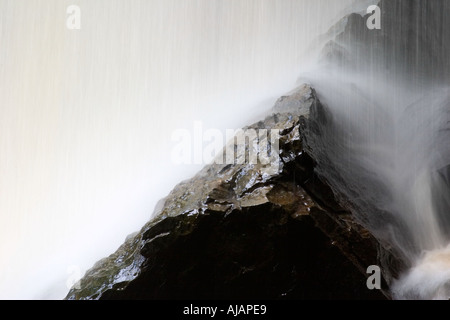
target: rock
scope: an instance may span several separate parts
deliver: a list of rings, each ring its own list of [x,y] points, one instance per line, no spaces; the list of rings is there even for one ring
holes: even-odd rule
[[[80,281],[79,288],[72,288],[65,299],[334,299],[384,299],[390,297],[387,285],[392,279],[389,269],[385,269],[383,291],[369,291],[366,286],[366,270],[368,266],[397,260],[368,231],[354,221],[350,208],[336,201],[333,190],[315,173],[315,161],[308,142],[320,132],[319,125],[326,125],[332,119],[317,97],[314,89],[305,84],[289,96],[280,99],[274,109],[274,114],[246,129],[276,129],[280,131],[279,152],[276,156],[281,160],[274,171],[270,164],[210,164],[190,180],[180,183],[158,206],[156,217],[145,225],[140,232],[127,238],[126,242],[113,254],[95,264]]]
[[[345,67],[347,73],[351,70],[368,74],[375,73],[381,73],[394,82],[405,81],[418,87],[437,85],[450,84],[450,58],[450,4],[449,0],[435,0],[431,1],[417,0],[379,0],[372,3],[378,5],[381,9],[381,29],[370,30],[366,25],[367,18],[373,14],[368,14],[364,16],[354,13],[344,18],[324,37],[323,41],[327,41],[322,54],[324,60]]]

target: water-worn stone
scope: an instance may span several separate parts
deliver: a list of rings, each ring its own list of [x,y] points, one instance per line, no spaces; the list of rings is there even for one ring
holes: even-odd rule
[[[98,262],[88,271],[79,284],[79,289],[73,288],[65,299],[311,299],[315,298],[328,299],[383,299],[390,296],[385,283],[382,291],[370,291],[366,286],[366,270],[368,266],[380,263],[379,257],[395,258],[379,244],[371,234],[353,220],[351,212],[335,199],[333,190],[315,173],[315,161],[308,142],[314,135],[321,134],[317,124],[325,125],[332,120],[313,89],[307,85],[303,85],[291,95],[280,99],[274,109],[274,114],[248,128],[280,130],[279,156],[281,160],[277,170],[266,170],[270,164],[210,164],[191,179],[180,183],[158,206],[155,218],[146,224],[141,231],[127,238],[126,242],[112,255]],[[388,275],[384,281],[391,281]]]

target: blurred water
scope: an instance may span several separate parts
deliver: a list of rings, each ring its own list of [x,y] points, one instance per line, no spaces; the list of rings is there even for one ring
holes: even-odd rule
[[[279,96],[294,87],[300,70],[308,67],[308,59],[314,52],[310,44],[348,11],[350,0],[81,0],[0,0],[0,256],[0,299],[63,298],[68,290],[66,282],[115,250],[129,233],[136,231],[149,219],[154,206],[178,182],[198,171],[198,166],[175,166],[170,163],[171,132],[179,127],[191,130],[194,120],[202,121],[205,128],[239,128],[264,114]],[[81,30],[68,30],[66,8],[73,4],[81,8]]]
[[[321,174],[328,179],[340,196],[351,200],[356,208],[357,218],[377,236],[394,250],[412,269],[395,282],[393,286],[394,297],[399,299],[408,298],[422,299],[441,298],[450,298],[448,268],[450,233],[450,151],[448,143],[450,132],[450,2],[445,0],[428,1],[422,0],[380,0],[382,26],[381,30],[369,30],[366,26],[366,19],[357,14],[347,17],[340,26],[325,36],[320,68],[309,74],[304,75],[318,91],[321,99],[328,106],[333,118],[333,124],[323,127],[323,136],[316,138],[316,151]]]

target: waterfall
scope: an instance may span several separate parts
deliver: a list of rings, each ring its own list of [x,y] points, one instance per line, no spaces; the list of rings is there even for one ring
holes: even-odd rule
[[[235,129],[247,124],[267,112],[277,98],[294,87],[298,74],[312,53],[311,44],[343,16],[351,11],[352,0],[245,0],[0,0],[0,194],[0,299],[64,298],[72,279],[80,276],[98,260],[114,251],[129,233],[136,231],[149,219],[157,201],[166,195],[175,184],[195,173],[200,166],[176,166],[170,161],[171,133],[180,127],[192,131],[193,121],[202,121],[204,128]],[[79,7],[80,29],[67,29],[71,5]]]
[[[382,0],[378,4],[381,9],[381,29],[368,29],[366,22],[371,13],[364,17],[358,14],[349,15],[326,35],[320,68],[303,76],[310,80],[333,115],[333,125],[323,129],[325,135],[316,141],[316,156],[319,160],[319,170],[322,176],[330,182],[339,196],[352,202],[357,219],[381,240],[393,249],[411,269],[392,285],[393,297],[400,299],[450,299],[449,275],[450,259],[450,193],[449,176],[450,154],[448,146],[450,127],[450,44],[450,5],[449,1],[399,0]]]
[[[152,0],[0,0],[0,208],[0,299],[64,298],[74,278],[79,277],[98,260],[115,250],[127,235],[137,230],[149,219],[156,204],[178,182],[193,175],[202,165],[175,165],[170,158],[172,148],[171,133],[178,129],[193,130],[194,122],[219,130],[240,128],[267,113],[277,98],[294,87],[298,81],[310,81],[332,114],[333,122],[314,143],[319,172],[333,187],[338,197],[350,200],[359,221],[396,252],[410,268],[392,286],[394,298],[450,298],[450,154],[448,146],[450,93],[450,1],[443,0]],[[381,9],[381,29],[368,29],[366,23],[368,5],[378,5]],[[67,28],[71,5],[79,8],[80,28]]]

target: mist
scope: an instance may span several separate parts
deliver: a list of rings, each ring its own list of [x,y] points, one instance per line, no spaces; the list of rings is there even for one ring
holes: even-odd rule
[[[450,192],[449,177],[450,153],[448,147],[450,128],[450,77],[449,58],[450,20],[447,14],[450,10],[449,1],[397,1],[380,1],[382,22],[380,30],[371,30],[365,26],[369,15],[351,15],[324,36],[324,47],[318,69],[303,75],[305,81],[309,80],[316,89],[322,102],[326,104],[332,118],[332,122],[322,126],[323,135],[313,138],[314,144],[313,148],[321,176],[329,182],[340,199],[352,208],[356,218],[377,237],[379,241],[394,252],[409,269],[391,285],[393,297],[397,299],[450,299],[448,268],[449,264],[450,213]]]
[[[136,231],[151,218],[154,207],[176,184],[196,173],[204,164],[176,165],[171,157],[173,132],[180,129],[194,131],[195,124],[201,123],[204,129],[236,129],[261,119],[279,97],[304,82],[310,83],[330,113],[332,121],[322,128],[323,134],[311,140],[318,172],[332,187],[337,197],[353,209],[356,219],[405,262],[409,269],[392,284],[393,297],[399,299],[448,299],[450,295],[448,268],[450,264],[450,152],[448,148],[450,91],[450,13],[450,2],[443,0],[357,0],[126,0],[0,0],[0,189],[0,299],[59,299],[64,297],[73,283],[97,261],[115,251],[129,234]],[[368,30],[365,17],[367,6],[380,5],[382,21],[380,30]],[[81,30],[71,30],[66,27],[69,5],[79,6],[81,15]]]
[[[0,0],[0,177],[0,299],[62,299],[74,281],[98,260],[114,251],[130,233],[136,231],[151,218],[154,206],[177,183],[193,175],[201,166],[196,165],[175,166],[170,159],[172,131],[182,128],[192,131],[193,121],[201,121],[205,128],[232,129],[246,125],[267,112],[278,97],[296,86],[300,71],[311,67],[315,40],[350,10],[353,1],[318,0],[247,0],[155,0],[151,1],[129,0],[68,1],[64,0]],[[81,11],[81,30],[66,29],[68,5],[78,5]]]

